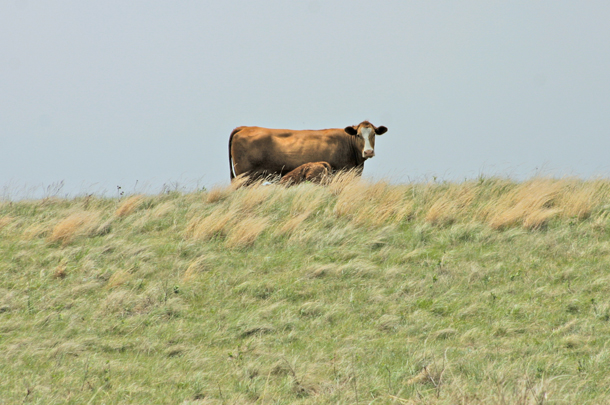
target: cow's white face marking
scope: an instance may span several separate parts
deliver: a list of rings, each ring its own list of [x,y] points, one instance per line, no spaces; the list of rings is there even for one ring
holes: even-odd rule
[[[369,127],[365,127],[361,128],[360,132],[364,139],[365,144],[364,147],[362,155],[363,158],[369,158],[374,156],[374,149],[370,141],[370,135],[374,132],[373,128]]]

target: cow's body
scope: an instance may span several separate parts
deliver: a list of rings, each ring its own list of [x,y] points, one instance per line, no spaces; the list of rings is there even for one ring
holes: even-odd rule
[[[382,127],[377,128],[365,121],[359,125],[351,127],[319,130],[294,130],[272,129],[257,127],[237,127],[231,134],[229,142],[229,156],[231,168],[231,178],[244,174],[254,178],[271,175],[277,175],[281,176],[304,164],[312,162],[327,162],[334,171],[341,170],[362,169],[366,159],[374,156],[374,141],[375,135],[380,135],[386,132],[388,128]]]
[[[320,183],[332,173],[332,167],[326,162],[313,162],[304,164],[289,172],[281,178],[280,183],[287,186],[299,184],[306,181],[316,183]]]

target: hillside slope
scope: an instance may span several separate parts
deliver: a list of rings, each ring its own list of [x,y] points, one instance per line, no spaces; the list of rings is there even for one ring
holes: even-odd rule
[[[93,403],[428,404],[531,403],[594,404],[610,402],[610,349],[607,344],[610,333],[610,181],[535,179],[521,183],[497,178],[460,183],[391,185],[359,182],[346,174],[325,187],[307,184],[286,189],[276,186],[221,188],[189,194],[172,193],[155,196],[131,196],[120,199],[88,197],[0,203],[0,403]]]

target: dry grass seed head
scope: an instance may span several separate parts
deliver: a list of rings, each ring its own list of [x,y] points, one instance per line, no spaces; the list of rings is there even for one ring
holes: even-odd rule
[[[116,217],[124,217],[129,215],[135,211],[143,202],[144,198],[142,195],[136,195],[130,197],[120,204],[115,213]]]
[[[80,212],[78,213],[73,213],[55,225],[48,239],[51,243],[61,242],[62,244],[66,244],[72,241],[75,237],[88,234],[96,229],[99,225],[99,214],[90,212]]]

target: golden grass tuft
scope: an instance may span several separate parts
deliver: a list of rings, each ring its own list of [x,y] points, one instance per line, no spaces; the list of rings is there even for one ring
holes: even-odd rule
[[[437,386],[441,383],[444,372],[444,368],[442,369],[436,364],[430,364],[430,365],[423,367],[421,371],[416,375],[407,381],[407,385],[420,384],[427,384],[433,386]]]
[[[99,214],[90,212],[78,212],[70,215],[56,224],[48,238],[48,242],[67,244],[71,242],[75,237],[85,235],[97,228],[99,224]]]
[[[204,197],[206,202],[211,204],[216,203],[225,199],[230,195],[234,188],[230,186],[215,186],[210,189],[210,191],[206,193]]]
[[[232,179],[230,185],[228,186],[230,190],[237,190],[247,185],[253,184],[252,183],[250,179],[247,175],[243,174],[242,174]],[[259,184],[263,182],[264,181],[258,181]]]
[[[296,215],[308,212],[313,212],[319,209],[319,208],[323,202],[329,195],[327,188],[311,184],[302,184],[293,188],[295,193],[292,200],[290,208],[291,214]]]
[[[122,270],[117,270],[117,271],[113,273],[111,277],[109,279],[107,285],[107,287],[112,288],[119,286],[127,282],[131,277],[130,273],[128,271]]]
[[[440,340],[445,340],[450,338],[457,334],[458,332],[456,329],[452,328],[447,328],[436,331],[432,334],[432,338]]]
[[[280,236],[291,236],[299,229],[304,221],[308,219],[311,215],[320,210],[320,208],[325,199],[329,195],[326,188],[322,188],[316,185],[310,184],[301,184],[294,187],[289,191],[275,193],[278,195],[289,195],[293,193],[290,205],[290,214],[285,222],[276,228],[275,235]]]
[[[192,261],[186,270],[182,278],[182,282],[189,282],[196,278],[197,274],[198,274],[208,269],[209,263],[209,258],[205,256],[201,256],[196,259]]]
[[[503,193],[494,201],[489,201],[486,208],[480,212],[482,218],[494,229],[501,229],[521,224],[524,228],[532,230],[542,228],[551,220],[555,218],[575,218],[581,220],[588,218],[596,207],[600,205],[608,195],[608,183],[604,181],[595,181],[585,182],[574,179],[564,179],[536,178],[531,180],[518,184],[510,191]]]
[[[521,223],[528,229],[536,229],[554,217],[560,210],[555,209],[551,210],[554,206],[561,191],[562,186],[561,182],[551,179],[535,179],[521,184],[512,191],[500,197],[493,209],[489,211],[489,225],[495,229],[501,229]]]
[[[229,230],[226,240],[226,246],[231,247],[242,247],[251,246],[259,236],[269,225],[269,219],[264,217],[254,217],[250,218],[244,218]]]
[[[300,214],[291,217],[281,226],[274,232],[278,236],[282,236],[286,235],[289,236],[293,234],[310,215],[312,211],[307,211]]]
[[[279,188],[272,186],[262,186],[258,182],[251,186],[234,191],[231,203],[228,207],[224,205],[216,207],[203,218],[193,218],[189,223],[186,230],[186,237],[202,240],[208,240],[216,236],[225,237],[227,246],[234,247],[251,245],[262,231],[267,228],[269,222],[267,218],[256,216],[257,212],[264,210],[270,198],[278,194]]]
[[[529,230],[535,230],[540,229],[546,226],[548,222],[558,215],[562,211],[559,209],[538,209],[526,215],[523,221],[523,227]]]
[[[361,178],[357,170],[351,170],[347,171],[342,171],[337,173],[333,175],[327,183],[328,188],[333,195],[338,195],[342,192],[344,188],[355,183],[360,183]]]
[[[214,209],[210,214],[202,218],[194,218],[189,224],[186,231],[187,237],[202,240],[207,240],[217,235],[226,236],[227,231],[230,222],[234,219],[237,214],[234,210],[228,209],[225,206]]]
[[[390,314],[384,314],[379,318],[377,322],[380,329],[390,331],[395,330],[400,326],[401,318],[398,316]]]
[[[599,192],[604,189],[605,182],[601,181],[586,182],[582,182],[578,180],[569,180],[564,187],[564,190],[560,197],[560,204],[562,208],[562,216],[568,218],[574,218],[581,220],[588,218],[591,214],[595,206],[601,203],[606,196]]]
[[[14,218],[8,215],[7,215],[0,217],[0,230],[1,230],[12,223],[14,220]]]
[[[170,201],[171,202],[166,202],[154,208],[154,209],[151,213],[152,217],[157,219],[161,218],[165,216],[176,209],[176,207],[174,203]]]
[[[442,226],[449,225],[455,222],[468,211],[473,202],[475,197],[473,188],[467,183],[464,185],[449,189],[436,200],[428,210],[425,217],[425,221],[434,225],[438,225]]]
[[[129,311],[133,306],[136,298],[134,292],[119,289],[119,290],[109,293],[103,302],[101,302],[100,308],[100,312],[104,314],[107,313],[125,313]]]
[[[22,235],[24,240],[31,240],[35,238],[42,237],[48,235],[50,231],[50,225],[46,223],[38,223],[38,222],[30,225],[25,228]]]
[[[369,225],[378,226],[390,221],[394,223],[399,222],[413,213],[412,202],[406,200],[403,188],[390,185],[386,182],[381,181],[376,183],[358,182],[353,181],[344,185],[339,194],[337,200],[334,210],[335,214],[340,217],[345,216],[352,219],[359,225]]]
[[[144,197],[141,195],[136,195],[128,198],[122,203],[120,205],[115,212],[115,216],[120,217],[124,217],[129,215],[135,211],[144,201]]]
[[[231,209],[242,214],[254,212],[276,194],[278,194],[279,187],[270,185],[262,187],[261,182],[257,182],[257,183],[247,188],[243,188],[235,192],[233,200],[231,204]]]
[[[307,271],[306,277],[311,278],[320,278],[330,276],[335,276],[340,274],[341,272],[340,266],[334,263],[330,263],[328,264],[315,264],[309,267]]]

